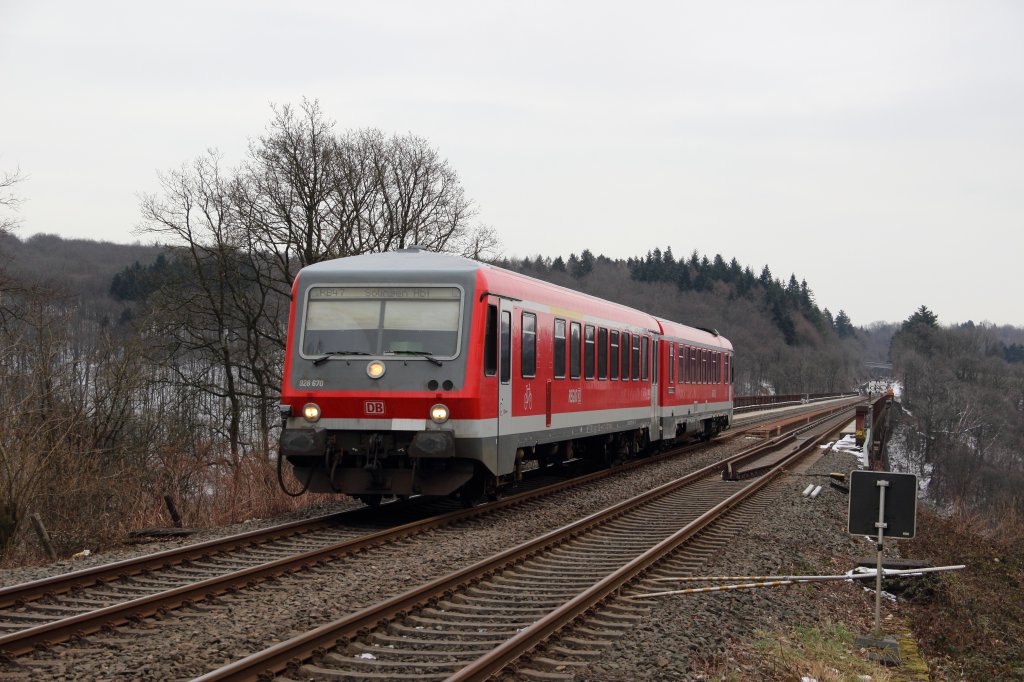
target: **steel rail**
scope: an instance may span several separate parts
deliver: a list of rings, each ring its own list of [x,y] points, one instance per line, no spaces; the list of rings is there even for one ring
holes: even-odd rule
[[[661,559],[723,517],[726,513],[754,495],[784,473],[789,465],[812,452],[842,424],[838,423],[821,435],[807,440],[763,476],[713,507],[678,531],[604,578],[582,593],[449,677],[446,682],[475,682],[487,679],[526,654],[577,618],[618,592],[625,585],[648,570]]]
[[[357,636],[368,634],[372,629],[397,617],[404,617],[413,609],[434,604],[450,595],[460,586],[474,583],[493,573],[537,555],[552,547],[630,512],[634,509],[700,480],[719,475],[726,461],[744,456],[745,452],[708,466],[560,528],[551,531],[486,559],[369,607],[282,642],[197,678],[201,682],[236,680],[249,680],[268,673],[280,673],[296,662],[309,658],[325,649],[347,643]],[[554,613],[541,621],[553,620],[560,622],[559,617]],[[533,631],[538,623],[524,630],[522,634]],[[508,651],[503,644],[494,651]],[[518,635],[510,641],[525,641]],[[758,482],[750,485],[759,487],[765,484]],[[606,585],[604,579],[597,585]],[[634,566],[635,560],[626,565]]]
[[[328,528],[347,519],[367,516],[367,508],[358,508],[242,533],[223,538],[212,539],[207,541],[79,570],[6,587],[0,589],[0,609],[54,594],[59,594],[90,586],[114,577],[126,577],[179,564],[188,561],[206,557],[215,552],[226,552],[245,547],[249,547],[307,532]]]

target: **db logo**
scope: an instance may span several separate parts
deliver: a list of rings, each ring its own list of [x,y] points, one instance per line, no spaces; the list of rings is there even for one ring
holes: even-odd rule
[[[364,411],[367,416],[382,416],[385,412],[385,403],[382,401],[364,401]]]

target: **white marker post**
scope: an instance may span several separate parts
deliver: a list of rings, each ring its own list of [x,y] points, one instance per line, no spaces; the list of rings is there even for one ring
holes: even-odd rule
[[[889,485],[888,480],[877,480],[876,484],[879,491],[879,515],[876,523],[877,533],[877,539],[876,548],[877,552],[876,573],[875,623],[874,632],[876,639],[882,639],[880,620],[882,585],[882,574],[884,539],[884,532],[887,525],[885,521],[885,506],[886,490]]]

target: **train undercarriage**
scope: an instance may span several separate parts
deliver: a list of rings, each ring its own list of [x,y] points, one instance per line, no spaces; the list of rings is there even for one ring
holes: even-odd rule
[[[647,428],[518,447],[509,471],[493,471],[474,448],[459,447],[450,432],[384,432],[330,431],[320,428],[283,430],[281,442],[281,454],[294,468],[294,476],[303,484],[303,491],[348,494],[373,507],[389,497],[406,497],[414,495],[457,496],[468,505],[485,498],[495,499],[501,491],[518,483],[527,470],[573,464],[593,468],[612,467],[652,451],[695,438],[707,440],[729,426],[726,416],[702,420],[689,433],[681,423],[673,437],[653,440]]]

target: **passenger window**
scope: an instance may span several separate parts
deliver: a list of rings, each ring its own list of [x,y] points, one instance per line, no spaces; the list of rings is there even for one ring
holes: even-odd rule
[[[501,355],[500,360],[501,364],[500,381],[503,383],[509,383],[511,375],[511,312],[503,310],[501,320],[500,353]]]
[[[622,332],[621,349],[621,376],[622,380],[630,380],[630,348],[631,338],[628,332]]]
[[[640,378],[640,336],[633,333],[632,338],[631,377],[633,381],[638,381]]]
[[[613,329],[610,333],[610,356],[609,354],[610,365],[609,376],[611,380],[617,380],[619,377],[619,332]]]
[[[524,378],[532,378],[536,376],[536,314],[524,312],[522,316],[521,341],[521,373]]]
[[[595,374],[595,327],[591,325],[586,325],[584,329],[584,379],[593,379]]]
[[[581,358],[580,346],[581,344],[581,325],[577,322],[571,322],[570,325],[570,379],[579,379],[581,366],[580,362]]]
[[[608,330],[602,327],[598,329],[597,352],[597,377],[600,381],[606,379],[608,375]]]
[[[668,346],[668,380],[669,384],[675,384],[676,375],[675,368],[675,344],[670,342]]]
[[[497,372],[498,359],[497,328],[497,305],[487,305],[485,332],[484,359],[484,372],[485,376],[495,376]]]
[[[554,322],[554,345],[553,368],[554,377],[558,379],[565,378],[566,344],[566,325],[565,320],[556,318]]]

